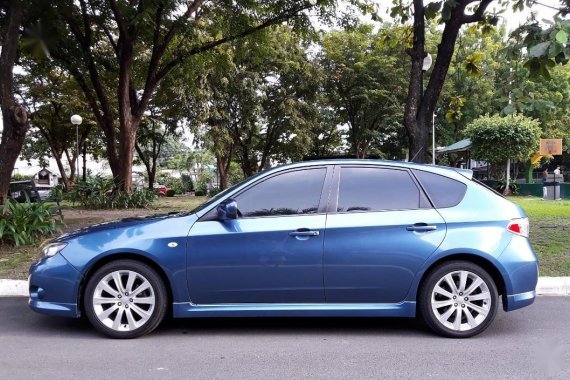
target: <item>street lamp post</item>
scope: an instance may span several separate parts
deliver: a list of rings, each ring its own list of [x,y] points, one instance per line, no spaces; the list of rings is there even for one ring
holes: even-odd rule
[[[423,76],[426,71],[431,67],[433,60],[431,54],[428,53],[424,59],[422,63],[422,76],[421,80],[422,88],[422,98],[423,96],[424,89],[423,86]],[[432,164],[435,164],[435,112],[434,112],[432,120]]]
[[[71,117],[71,123],[76,126],[76,157],[77,177],[77,182],[79,179],[79,160],[79,141],[78,128],[79,126],[82,122],[82,117],[76,114],[72,116]]]
[[[87,145],[89,141],[87,138],[86,138],[84,142],[83,149],[83,182],[86,182],[86,176],[87,172],[86,165],[86,159]]]
[[[435,119],[436,115],[435,110],[432,116],[432,164],[435,165],[435,124]]]

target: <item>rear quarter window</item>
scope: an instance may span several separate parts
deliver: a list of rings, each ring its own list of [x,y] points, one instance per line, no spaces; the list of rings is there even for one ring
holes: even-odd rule
[[[427,193],[436,208],[446,208],[456,206],[461,202],[465,195],[467,187],[465,184],[444,176],[420,170],[414,170],[415,175]]]

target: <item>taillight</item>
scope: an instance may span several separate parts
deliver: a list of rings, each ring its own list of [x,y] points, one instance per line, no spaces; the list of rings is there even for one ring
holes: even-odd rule
[[[514,233],[528,238],[529,236],[529,219],[527,218],[519,218],[515,219],[512,219],[509,223],[507,227],[509,231]]]

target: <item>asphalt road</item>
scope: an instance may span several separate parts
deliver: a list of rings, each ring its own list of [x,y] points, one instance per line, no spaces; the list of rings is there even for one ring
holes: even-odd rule
[[[86,321],[42,316],[29,310],[25,298],[0,298],[0,379],[162,379],[397,379],[570,379],[570,297],[540,297],[533,306],[510,313],[499,312],[493,325],[482,335],[466,340],[455,340],[436,337],[413,320],[403,319],[207,319],[169,320],[150,336],[135,340],[123,341],[107,339],[97,334]]]

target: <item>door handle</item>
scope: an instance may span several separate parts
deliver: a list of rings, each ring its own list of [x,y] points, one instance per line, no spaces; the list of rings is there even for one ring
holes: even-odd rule
[[[433,231],[437,229],[437,225],[429,225],[425,223],[417,223],[409,227],[408,225],[405,230],[416,232],[424,232]]]
[[[289,233],[289,236],[294,237],[308,237],[319,236],[321,232],[317,231],[305,230],[296,230],[298,231],[293,231]]]

